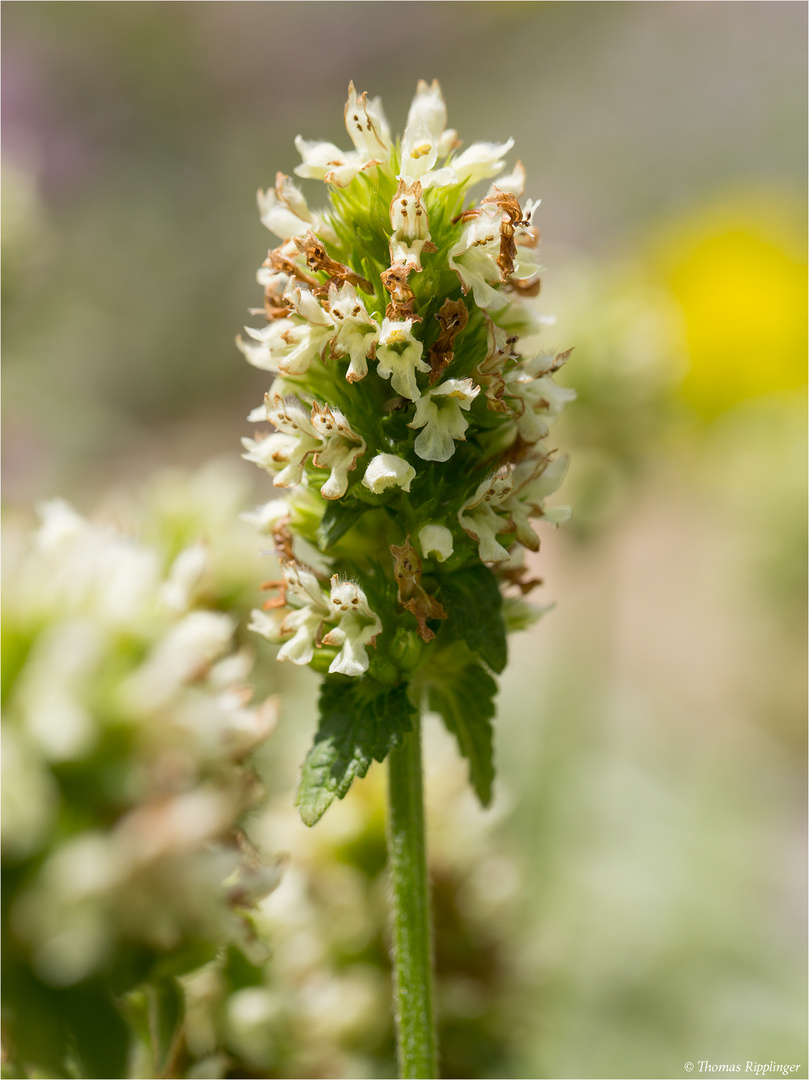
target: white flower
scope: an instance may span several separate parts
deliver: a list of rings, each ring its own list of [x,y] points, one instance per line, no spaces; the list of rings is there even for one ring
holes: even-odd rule
[[[203,580],[210,568],[210,557],[207,544],[199,542],[180,552],[172,564],[168,576],[161,589],[161,600],[169,610],[179,613],[188,609]]]
[[[416,382],[415,371],[426,373],[431,370],[429,365],[422,360],[423,345],[411,332],[413,320],[393,321],[385,317],[382,324],[377,349],[377,370],[379,375],[391,381],[392,386],[396,393],[413,401],[418,400],[421,395]]]
[[[329,287],[329,310],[336,332],[331,343],[331,354],[337,356],[349,355],[350,361],[346,375],[347,381],[353,383],[365,377],[367,373],[367,357],[372,355],[379,333],[379,325],[368,314],[353,285],[345,281],[339,288],[334,282]]]
[[[38,504],[37,509],[41,524],[35,538],[36,547],[41,552],[57,554],[66,550],[88,531],[87,523],[65,499],[55,498]]]
[[[313,403],[311,422],[322,441],[322,447],[314,456],[314,463],[317,467],[330,468],[331,474],[320,490],[325,499],[338,499],[344,495],[348,486],[348,473],[355,468],[357,459],[364,454],[366,447],[365,441],[351,429],[346,418],[339,410]]]
[[[418,126],[420,122],[424,123],[437,147],[438,156],[444,158],[458,142],[457,132],[453,129],[446,129],[447,111],[439,83],[436,79],[430,84],[423,80],[419,80],[416,93],[411,104],[407,119],[407,128]]]
[[[314,140],[307,140],[298,135],[295,140],[295,145],[303,160],[301,165],[297,166],[294,171],[299,177],[325,180],[327,174],[331,177],[330,182],[340,186],[346,186],[362,168],[361,158],[354,152],[345,152],[332,143]]]
[[[372,642],[382,629],[381,621],[369,606],[364,591],[354,582],[340,581],[336,574],[332,577],[330,601],[333,611],[339,618],[339,624],[322,638],[324,644],[342,647],[329,668],[329,672],[357,676],[368,670],[369,662],[366,646]]]
[[[548,435],[550,423],[559,416],[565,404],[576,398],[576,390],[558,385],[546,372],[550,371],[554,359],[553,355],[542,354],[529,360],[522,361],[519,366],[504,375],[505,390],[503,395],[512,405],[519,434],[526,443],[534,443]]]
[[[505,163],[502,157],[514,146],[514,140],[510,139],[505,143],[501,144],[489,143],[475,143],[457,157],[452,160],[451,166],[455,173],[458,181],[462,183],[475,183],[482,179],[496,176],[502,169]]]
[[[409,493],[411,482],[416,475],[416,471],[404,458],[391,454],[383,453],[375,456],[369,464],[362,481],[363,485],[374,493],[378,494],[389,488],[397,486]]]
[[[453,554],[453,539],[451,531],[444,526],[437,524],[428,524],[419,529],[418,538],[423,555],[427,558],[434,554],[438,562],[443,562]]]
[[[321,215],[310,211],[305,198],[300,190],[290,178],[279,172],[276,178],[275,190],[258,191],[257,198],[261,222],[281,239],[286,240],[296,236],[301,236],[311,228],[325,239],[329,239],[332,232]]]
[[[258,634],[274,644],[281,644],[288,635],[283,626],[290,613],[285,608],[274,608],[267,611],[260,609],[255,609],[251,611],[247,629]]]
[[[487,196],[491,196],[498,191],[511,193],[519,198],[524,194],[526,177],[526,172],[524,167],[519,160],[515,166],[514,170],[508,175],[498,177],[497,182],[490,187]],[[525,216],[528,217],[528,207],[526,206]]]
[[[496,511],[512,491],[512,481],[510,475],[498,474],[482,482],[477,489],[472,499],[458,512],[458,520],[462,527],[472,539],[478,542],[479,557],[484,562],[500,562],[509,558],[509,552],[497,541],[496,536],[501,533],[510,531],[511,523],[499,516]]]
[[[321,354],[333,330],[331,323],[314,324],[301,321],[295,317],[287,317],[273,320],[261,328],[244,327],[246,332],[259,345],[247,342],[239,336],[235,342],[251,365],[260,369],[287,375],[299,375],[305,373],[314,359]]]
[[[289,660],[298,665],[308,665],[314,654],[315,642],[323,622],[331,619],[332,613],[328,598],[315,574],[304,565],[287,560],[282,560],[282,570],[286,584],[286,601],[296,608],[287,613],[276,633],[293,636],[280,648],[277,659]],[[261,629],[258,620],[254,620],[260,633],[268,637],[272,626],[267,622]]]
[[[362,155],[371,155],[387,154],[392,146],[389,126],[385,118],[380,97],[367,101],[367,93],[357,96],[353,82],[350,82],[348,99],[344,111],[345,125],[357,152]]]
[[[276,487],[287,487],[300,483],[306,458],[322,446],[321,436],[315,428],[305,406],[295,397],[283,398],[276,396],[271,407],[267,405],[267,417],[276,428],[275,432],[259,440],[243,438],[241,443],[247,451],[242,457],[275,474],[273,482]]]
[[[286,602],[293,608],[277,607],[268,611],[253,610],[249,628],[275,643],[284,642],[278,654],[278,660],[289,660],[298,665],[306,665],[312,660],[317,641],[341,649],[330,665],[329,672],[357,676],[368,670],[369,660],[366,648],[382,630],[381,621],[369,606],[365,592],[354,582],[340,580],[336,574],[332,577],[327,595],[315,574],[304,565],[282,559]],[[322,634],[323,624],[331,624],[327,634]]]
[[[275,526],[281,521],[290,517],[291,510],[288,500],[281,498],[274,498],[252,511],[246,511],[239,515],[240,519],[253,527],[259,532],[265,534],[272,534]]]
[[[544,499],[558,489],[568,468],[569,458],[564,454],[551,458],[544,446],[539,446],[536,451],[539,456],[520,463],[514,467],[512,475],[512,491],[502,502],[502,509],[508,513],[516,531],[517,540],[527,548],[534,551],[539,550],[539,538],[530,524],[530,517],[540,516],[545,520],[558,524],[568,519],[570,512],[568,507],[545,508]]]
[[[450,379],[429,390],[417,401],[414,419],[409,425],[413,429],[423,428],[415,442],[415,451],[423,460],[436,461],[447,461],[455,453],[455,440],[464,440],[468,422],[461,410],[469,410],[480,389],[469,379]]]
[[[310,663],[314,654],[314,644],[324,616],[313,607],[305,607],[288,613],[284,620],[282,627],[285,633],[292,631],[293,635],[281,648],[276,656],[279,661],[289,660],[296,665],[306,665]]]
[[[449,251],[448,265],[459,275],[464,293],[472,289],[476,305],[485,309],[496,310],[509,303],[509,297],[491,286],[501,281],[500,268],[496,262],[500,251],[500,229],[502,214],[495,205],[481,206],[479,214],[467,223],[461,238]]]
[[[345,110],[345,121],[347,130],[355,147],[354,151],[344,152],[331,143],[305,140],[298,135],[295,144],[303,159],[303,163],[295,169],[296,175],[305,178],[316,178],[340,187],[347,186],[359,172],[385,161],[392,147],[390,133],[379,98],[368,102],[366,93],[358,97],[352,81],[349,86],[349,95]]]
[[[418,180],[424,190],[433,187],[442,187],[456,182],[456,176],[453,169],[447,167],[434,169],[438,154],[438,143],[425,122],[420,120],[407,126],[402,137],[401,152],[400,179],[410,186]]]
[[[180,686],[205,673],[210,664],[228,648],[235,625],[226,614],[207,611],[193,611],[185,616],[159,643],[140,668],[132,675],[123,688],[125,700],[134,710],[149,712],[167,704]]]
[[[421,271],[421,254],[423,250],[432,251],[436,250],[430,239],[429,222],[426,208],[421,198],[423,186],[417,180],[408,186],[401,179],[399,187],[390,207],[390,215],[393,232],[390,239],[390,253],[393,264],[403,264],[412,270]]]
[[[298,314],[315,327],[325,328],[325,332],[331,331],[333,327],[333,321],[329,315],[321,306],[317,299],[306,286],[294,279],[290,279],[284,291],[284,298],[294,309]]]

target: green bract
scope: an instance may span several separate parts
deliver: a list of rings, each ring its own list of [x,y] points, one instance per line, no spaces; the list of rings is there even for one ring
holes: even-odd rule
[[[251,520],[274,537],[284,577],[268,585],[278,591],[252,618],[251,628],[280,645],[279,658],[310,665],[327,676],[321,697],[321,728],[305,765],[299,800],[304,820],[313,824],[349,783],[398,744],[425,695],[456,735],[482,802],[491,798],[491,723],[496,685],[487,670],[502,671],[506,658],[503,585],[527,592],[521,553],[540,547],[531,519],[564,520],[566,510],[544,506],[561,481],[568,461],[542,441],[572,391],[556,386],[552,377],[568,356],[542,352],[535,343],[543,321],[528,302],[539,289],[534,203],[520,204],[526,176],[521,165],[501,177],[512,142],[461,147],[455,131],[446,129],[446,110],[438,83],[419,82],[402,139],[394,145],[380,103],[350,89],[345,122],[354,150],[298,139],[299,176],[326,182],[331,209],[313,212],[292,180],[278,173],[274,190],[258,193],[262,222],[283,241],[269,253],[257,276],[265,291],[264,323],[238,343],[250,363],[277,376],[252,421],[270,421],[275,430],[244,441],[247,457],[268,471],[288,495],[257,510]],[[476,205],[469,192],[478,182],[500,176]],[[524,604],[507,599],[525,626]]]

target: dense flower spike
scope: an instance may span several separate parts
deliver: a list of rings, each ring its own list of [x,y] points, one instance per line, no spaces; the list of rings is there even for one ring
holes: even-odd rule
[[[123,993],[182,1000],[174,977],[236,947],[254,965],[266,957],[249,912],[278,883],[280,863],[261,859],[244,833],[265,795],[252,756],[274,729],[279,705],[273,698],[251,705],[249,650],[235,648],[235,620],[219,608],[232,603],[249,575],[231,569],[246,552],[232,541],[232,474],[219,483],[201,473],[182,482],[160,478],[140,530],[161,539],[154,546],[110,524],[88,521],[61,499],[40,506],[41,525],[32,537],[5,523],[3,666],[6,680],[2,733],[3,932],[9,1005],[4,1016],[4,1052],[16,1063],[15,1076],[163,1076],[162,1044],[152,1046],[154,1059],[130,1073],[131,1041],[119,1011]],[[204,520],[209,543],[198,541],[178,551],[175,541],[194,534]],[[223,504],[230,527],[224,536],[216,521]],[[171,511],[163,518],[159,500],[165,495]],[[105,1057],[97,1056],[102,1031]]]
[[[464,672],[471,686],[505,663],[502,589],[526,590],[518,553],[539,548],[534,518],[559,523],[567,512],[544,505],[562,479],[568,461],[547,443],[551,423],[574,394],[553,381],[567,354],[539,350],[536,340],[543,321],[526,300],[539,290],[535,202],[522,202],[526,175],[520,162],[505,170],[512,142],[480,142],[461,150],[437,82],[420,81],[400,140],[393,140],[380,103],[350,86],[344,121],[353,150],[299,138],[297,176],[326,183],[329,207],[315,211],[291,179],[279,172],[273,189],[259,194],[260,219],[282,242],[270,251],[257,277],[264,289],[263,326],[248,328],[239,345],[250,363],[277,376],[265,402],[249,419],[269,421],[273,430],[244,441],[245,456],[272,474],[274,486],[287,489],[283,506],[266,505],[251,516],[261,531],[274,535],[284,574],[264,609],[253,613],[252,629],[280,645],[279,658],[313,666],[359,694],[348,715],[386,712],[399,687],[414,703],[442,669]],[[396,725],[389,721],[391,732],[378,755],[395,743]],[[442,712],[449,692],[445,686],[434,707]],[[334,769],[329,791],[343,794]],[[476,200],[472,188],[487,180]]]

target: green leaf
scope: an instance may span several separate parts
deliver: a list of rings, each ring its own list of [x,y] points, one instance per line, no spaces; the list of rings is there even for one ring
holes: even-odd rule
[[[102,980],[93,980],[70,988],[59,994],[60,1013],[68,1029],[80,1069],[79,1075],[90,1080],[124,1077],[127,1071],[130,1045],[130,1033],[112,995]]]
[[[338,500],[329,503],[325,511],[317,530],[317,538],[322,550],[327,550],[339,541],[343,535],[351,529],[368,507],[361,503]]]
[[[503,599],[495,576],[486,566],[480,565],[449,574],[441,578],[440,600],[448,616],[447,628],[455,636],[460,638],[497,674],[503,671],[507,662],[507,647],[506,632],[502,614]]]
[[[462,666],[442,668],[440,680],[431,682],[428,687],[428,699],[430,708],[441,715],[448,729],[457,739],[462,755],[468,759],[470,780],[482,805],[487,807],[491,800],[494,775],[492,719],[496,712],[493,699],[498,690],[497,683],[478,663],[471,662]]]
[[[145,987],[149,1010],[149,1024],[156,1076],[164,1076],[168,1070],[182,1023],[184,1018],[184,996],[181,988],[177,981],[169,978],[154,981]]]
[[[355,778],[365,776],[372,760],[383,761],[391,749],[399,745],[403,734],[411,730],[415,711],[408,698],[406,685],[385,687],[367,678],[359,680],[338,676],[324,680],[319,702],[320,722],[313,746],[304,760],[297,801],[303,822],[311,827],[317,822],[335,798],[343,798]]]

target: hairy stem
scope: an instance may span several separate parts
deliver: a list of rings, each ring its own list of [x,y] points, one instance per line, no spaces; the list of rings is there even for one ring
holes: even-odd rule
[[[401,747],[391,752],[389,759],[389,812],[388,843],[393,905],[393,948],[395,985],[394,998],[401,1080],[434,1080],[438,1077],[433,1005],[432,941],[426,855],[422,778],[420,723],[416,718],[413,731],[405,736]]]

